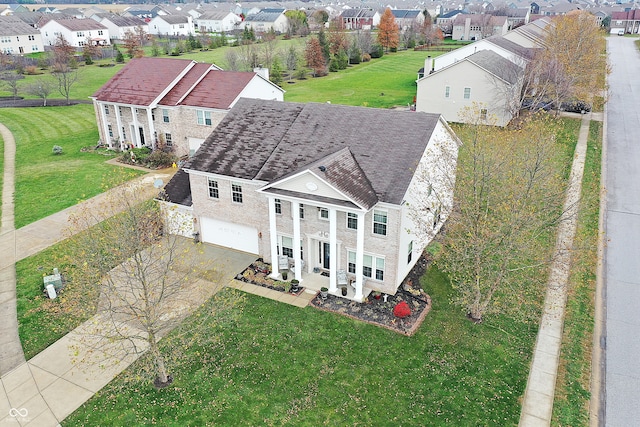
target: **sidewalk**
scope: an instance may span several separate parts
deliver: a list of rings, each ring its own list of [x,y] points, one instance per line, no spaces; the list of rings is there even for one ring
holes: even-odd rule
[[[583,116],[569,181],[564,208],[567,213],[571,215],[569,220],[561,222],[558,229],[554,259],[550,272],[543,315],[541,320],[521,412],[519,427],[549,426],[551,422],[558,366],[562,341],[564,316],[567,294],[567,286],[570,269],[571,255],[576,228],[580,196],[591,114],[590,113]]]

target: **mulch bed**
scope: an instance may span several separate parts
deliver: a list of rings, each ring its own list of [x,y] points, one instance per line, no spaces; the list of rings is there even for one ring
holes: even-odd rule
[[[43,99],[22,99],[20,98],[14,99],[10,97],[0,97],[0,108],[25,107],[43,107]],[[90,104],[93,102],[90,100],[69,100],[69,103],[64,99],[53,98],[55,99],[47,99],[47,107],[60,106],[67,106],[79,104]]]
[[[384,298],[377,299],[370,295],[364,302],[360,303],[329,294],[324,300],[320,294],[310,301],[311,305],[319,309],[344,315],[348,317],[378,326],[409,336],[413,335],[422,323],[432,306],[431,299],[419,286],[419,278],[423,275],[427,265],[427,260],[423,255],[394,295],[389,295],[385,303]],[[402,301],[406,302],[411,310],[411,314],[405,318],[399,318],[393,315],[394,307]]]
[[[268,275],[271,273],[271,265],[264,262],[262,258],[261,257],[236,276],[236,280],[237,280],[263,287],[280,292],[287,293],[295,296],[299,296],[304,291],[304,287],[299,286],[297,291],[287,290],[286,286],[289,282],[275,280]]]

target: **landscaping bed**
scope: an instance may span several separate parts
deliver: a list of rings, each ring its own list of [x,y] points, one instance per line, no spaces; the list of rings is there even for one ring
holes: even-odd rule
[[[239,274],[236,277],[237,280],[263,287],[280,292],[286,292],[296,296],[301,294],[304,290],[304,288],[300,286],[292,286],[294,285],[293,281],[280,280],[274,279],[268,275],[271,273],[271,265],[264,262],[262,258],[259,258]]]
[[[334,312],[359,320],[382,327],[410,336],[414,334],[428,313],[431,307],[431,299],[424,291],[410,288],[410,292],[401,289],[394,295],[389,295],[386,300],[382,297],[378,298],[370,296],[360,303],[329,294],[324,300],[319,294],[310,302],[312,306],[322,310]],[[410,314],[402,319],[394,314],[394,309],[405,302],[410,310]]]
[[[375,292],[370,295],[361,303],[349,300],[329,294],[324,299],[320,293],[310,302],[312,306],[322,310],[338,313],[368,323],[386,328],[396,332],[410,336],[414,334],[432,307],[431,298],[420,286],[420,278],[425,272],[429,262],[428,253],[424,253],[398,289],[395,295],[389,295],[385,296]],[[402,315],[402,309],[396,307],[405,303],[408,307],[410,315],[399,318],[396,314]]]

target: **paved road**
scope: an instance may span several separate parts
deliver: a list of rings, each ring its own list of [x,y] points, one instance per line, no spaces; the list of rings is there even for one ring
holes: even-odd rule
[[[605,237],[606,241],[604,275],[605,297],[605,322],[604,391],[600,420],[608,427],[629,426],[638,425],[640,418],[640,132],[640,81],[638,77],[640,69],[640,56],[631,38],[623,37],[608,37],[609,58],[612,70],[609,80],[610,89],[609,93],[607,137],[608,142],[605,181],[607,204],[605,214]]]

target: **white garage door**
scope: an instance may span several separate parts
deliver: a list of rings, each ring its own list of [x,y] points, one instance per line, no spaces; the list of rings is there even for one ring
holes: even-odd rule
[[[250,227],[231,223],[206,217],[201,219],[201,225],[202,241],[213,244],[255,254],[259,254],[258,233],[257,229]]]

